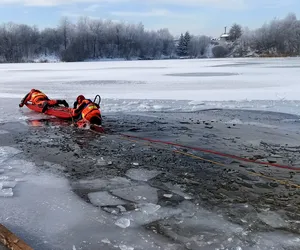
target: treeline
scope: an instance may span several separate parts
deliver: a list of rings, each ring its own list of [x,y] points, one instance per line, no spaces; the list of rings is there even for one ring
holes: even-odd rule
[[[279,20],[273,20],[269,23],[265,24],[260,28],[252,31],[237,24],[233,24],[226,39],[213,39],[207,36],[194,36],[188,32],[182,33],[178,40],[171,35],[168,29],[162,29],[155,31],[147,31],[142,24],[132,24],[118,23],[107,20],[98,20],[81,17],[76,23],[71,22],[68,18],[63,18],[57,27],[40,30],[36,27],[22,24],[7,23],[0,26],[0,62],[27,62],[39,57],[55,56],[64,61],[82,61],[88,59],[113,58],[136,59],[186,58],[195,58],[211,56],[215,57],[236,56],[245,56],[251,52],[260,55],[264,54],[296,56],[300,54],[300,22],[294,14],[289,14],[286,18]]]
[[[161,58],[162,56],[171,57],[175,51],[174,38],[167,29],[163,29],[156,31],[146,31],[142,24],[135,25],[131,24],[117,23],[110,21],[97,20],[85,18],[80,18],[77,23],[70,22],[68,18],[64,18],[57,28],[47,28],[40,31],[35,27],[31,27],[27,25],[10,23],[0,26],[0,62],[20,62],[28,60],[41,55],[56,55],[63,61],[81,61],[86,59],[101,58],[135,58],[148,59]]]
[[[134,25],[135,24],[116,23],[108,20],[104,21],[81,17],[76,23],[72,23],[68,18],[63,18],[57,28],[47,28],[41,31],[36,28],[27,25],[10,23],[0,26],[0,62],[27,62],[36,57],[53,55],[58,56],[60,60],[68,62],[102,58],[147,59],[176,58],[179,56],[190,56],[197,57],[204,54],[205,49],[209,43],[210,38],[203,36],[202,37],[190,36],[184,45],[178,45],[175,39],[170,33],[168,29],[161,29],[157,31],[147,31],[142,24]],[[186,52],[179,52],[183,50]]]
[[[161,29],[157,31],[147,31],[142,24],[133,24],[117,23],[107,20],[98,20],[82,17],[76,23],[72,23],[68,18],[63,18],[57,28],[47,28],[40,31],[36,27],[32,27],[27,25],[10,23],[0,26],[0,62],[27,62],[36,57],[53,55],[57,56],[60,60],[69,62],[74,61],[82,61],[88,59],[110,58],[139,59],[149,59],[176,58],[180,56],[186,56],[197,57],[203,55],[209,43],[210,38],[203,36],[199,37],[195,36],[190,36],[187,31],[185,38],[189,37],[184,44],[178,43],[167,29]]]

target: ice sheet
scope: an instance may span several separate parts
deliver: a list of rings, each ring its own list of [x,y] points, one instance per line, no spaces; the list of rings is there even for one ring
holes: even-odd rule
[[[5,180],[0,180],[0,222],[23,239],[35,249],[135,249],[139,250],[170,249],[181,249],[180,243],[191,249],[197,249],[201,246],[215,249],[224,247],[230,249],[239,247],[243,249],[283,249],[296,246],[300,242],[299,237],[292,234],[287,234],[277,231],[265,233],[248,232],[246,228],[233,224],[218,214],[206,210],[188,201],[184,201],[175,207],[157,205],[157,190],[147,185],[134,186],[130,180],[120,177],[107,180],[87,180],[76,183],[82,187],[106,189],[109,191],[91,192],[89,197],[105,205],[109,205],[116,200],[110,193],[114,193],[129,203],[136,202],[135,209],[127,211],[123,208],[122,213],[115,215],[109,214],[79,198],[72,190],[68,181],[52,173],[39,171],[35,164],[18,158],[19,151],[11,147],[0,147],[1,159],[5,159],[3,165]],[[284,222],[277,213],[261,213],[259,218],[272,227],[281,227]],[[160,230],[164,230],[165,237],[145,228],[151,223],[161,223]],[[167,185],[173,193],[178,193],[185,196],[178,186]],[[176,239],[176,245],[172,239]],[[175,225],[172,230],[171,225]]]
[[[103,211],[86,202],[75,195],[67,181],[51,173],[43,173],[38,170],[34,163],[18,159],[18,157],[10,158],[20,151],[10,147],[0,147],[0,160],[5,159],[3,166],[5,173],[6,181],[0,181],[0,222],[24,240],[35,249],[56,249],[60,250],[69,249],[104,249],[108,241],[111,246],[120,246],[124,249],[128,248],[151,250],[162,248],[165,244],[169,244],[169,241],[142,228],[137,229],[133,228],[129,228],[125,231],[116,225],[116,219]],[[114,183],[120,181],[122,186],[122,179],[115,178]]]
[[[299,68],[292,67],[300,63],[300,58],[272,59],[242,58],[244,59],[217,59],[145,61],[65,63],[45,64],[0,64],[0,97],[21,99],[31,88],[39,88],[48,94],[50,98],[64,98],[72,104],[78,94],[83,94],[92,99],[96,94],[100,94],[103,98],[102,108],[104,112],[123,110],[131,111],[138,110],[195,110],[204,105],[221,106],[225,105],[272,110],[285,106],[285,110],[300,113],[293,100],[300,100],[300,88],[298,81],[300,74]],[[160,103],[157,99],[168,100],[187,100],[194,101],[183,105]],[[134,100],[140,99],[140,102],[128,101],[122,103],[121,99]],[[19,110],[16,104],[15,111]]]

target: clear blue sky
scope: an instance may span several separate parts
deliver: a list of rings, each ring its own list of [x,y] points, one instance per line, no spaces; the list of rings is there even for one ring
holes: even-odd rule
[[[62,16],[69,16],[72,20],[76,20],[80,16],[89,16],[92,18],[99,18],[126,21],[132,23],[142,22],[146,29],[156,29],[168,27],[172,34],[177,35],[188,30],[194,34],[204,34],[214,36],[219,36],[223,31],[225,26],[231,27],[232,23],[236,22],[251,29],[258,27],[274,18],[283,18],[290,12],[295,13],[300,19],[300,0],[0,0],[0,22],[5,22],[12,21],[18,23],[34,24],[41,28],[56,26]]]

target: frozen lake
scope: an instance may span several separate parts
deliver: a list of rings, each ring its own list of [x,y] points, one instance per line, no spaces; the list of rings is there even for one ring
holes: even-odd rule
[[[79,154],[80,148],[70,132],[68,140],[63,140],[65,135],[59,130],[53,135],[50,127],[44,131],[36,129],[27,134],[28,126],[25,122],[29,119],[39,119],[45,116],[30,112],[26,107],[19,109],[18,104],[21,98],[33,87],[45,92],[50,98],[66,99],[71,105],[79,93],[91,98],[100,93],[103,100],[101,107],[104,115],[115,112],[169,111],[176,112],[196,111],[212,108],[231,108],[276,111],[300,115],[300,70],[300,58],[276,59],[243,59],[185,60],[71,63],[43,64],[0,64],[0,125],[0,222],[6,225],[29,243],[40,249],[108,249],[134,250],[141,249],[167,249],[171,250],[192,249],[228,249],[232,250],[287,249],[298,249],[300,242],[299,235],[280,231],[281,228],[291,228],[289,222],[278,212],[265,209],[257,211],[249,204],[232,204],[232,211],[245,213],[241,223],[230,222],[217,211],[210,211],[193,203],[193,198],[188,191],[169,181],[158,187],[152,187],[150,181],[160,175],[165,166],[153,167],[150,171],[134,161],[126,163],[130,168],[119,175],[84,179],[78,178],[72,188],[68,180],[61,177],[66,169],[63,165],[65,161],[75,161],[73,153]],[[40,143],[45,146],[45,158],[38,164],[26,154],[14,140],[18,133],[31,148]],[[56,148],[62,146],[67,147],[68,143],[74,147],[70,155],[66,154],[59,164],[46,160],[48,152],[54,152]],[[89,157],[97,158],[96,171],[106,168],[110,171],[110,160],[93,154]],[[86,201],[73,193],[73,187],[87,191]],[[262,221],[265,227],[260,231],[252,230],[252,218],[254,223]],[[173,200],[179,203],[175,206],[164,206],[159,202]],[[229,118],[237,126],[245,125],[242,120]],[[100,144],[95,144],[92,153],[103,153],[98,148]],[[259,121],[251,121],[247,125],[259,125]],[[159,229],[165,232],[165,236],[154,231]],[[238,139],[248,130],[241,130]],[[51,169],[51,174],[40,169]],[[223,130],[217,129],[223,138]],[[293,116],[294,128],[297,121]],[[146,226],[155,227],[151,230]]]

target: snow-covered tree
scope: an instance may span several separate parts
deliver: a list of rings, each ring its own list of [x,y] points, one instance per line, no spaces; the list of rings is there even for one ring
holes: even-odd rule
[[[190,36],[189,32],[186,32],[184,36],[184,48],[183,46],[184,51],[182,52],[184,52],[184,56],[190,55],[189,54],[190,47],[191,35]]]
[[[181,33],[178,43],[177,48],[177,52],[178,56],[183,56],[185,55],[185,51],[184,47],[185,47],[184,35],[182,34]]]
[[[239,25],[235,23],[236,24],[233,24],[229,32],[230,39],[233,41],[235,41],[242,36],[242,27]]]
[[[210,44],[211,39],[209,37],[205,36],[192,36],[190,41],[189,52],[189,56],[196,58],[201,57],[203,57],[207,51],[208,48]]]

